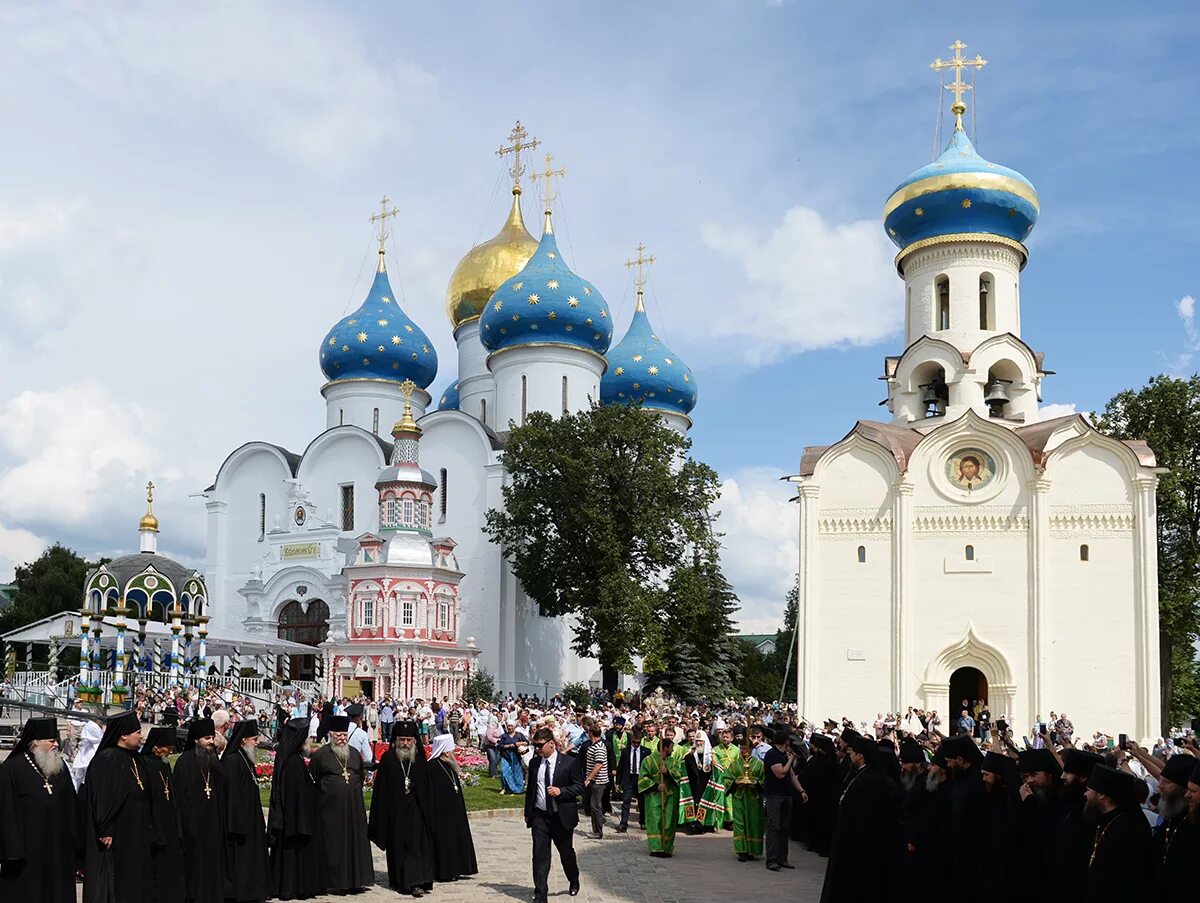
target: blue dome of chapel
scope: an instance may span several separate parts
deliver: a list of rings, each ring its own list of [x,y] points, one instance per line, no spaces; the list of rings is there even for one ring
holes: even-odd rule
[[[536,251],[522,270],[499,287],[484,308],[480,320],[480,338],[483,345],[491,352],[522,346],[545,344],[575,347],[603,355],[608,348],[612,337],[612,324],[606,302],[594,286],[571,271],[563,260],[547,217],[546,229]]]
[[[608,368],[601,380],[600,392],[602,404],[627,403],[640,403],[646,408],[687,415],[694,408],[697,398],[696,380],[689,367],[662,342],[652,329],[639,292],[637,306],[628,331],[618,344],[607,353]]]
[[[367,298],[359,308],[337,322],[327,334],[321,346],[320,363],[322,371],[330,381],[357,379],[380,379],[401,382],[410,379],[424,390],[433,382],[437,372],[437,353],[425,332],[406,315],[395,298],[381,256],[380,264]]]
[[[987,161],[978,154],[961,126],[956,126],[946,150],[935,160],[914,172],[895,189],[884,208],[884,225],[890,239],[902,250],[917,242],[952,236],[988,235],[1023,243],[1034,227],[1039,213],[1038,194],[1030,181],[1016,170]]]
[[[456,411],[460,410],[460,394],[459,383],[457,380],[447,387],[440,397],[437,408],[438,411]]]

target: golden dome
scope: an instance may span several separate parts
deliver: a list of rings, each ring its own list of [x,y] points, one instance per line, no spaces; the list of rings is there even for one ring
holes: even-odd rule
[[[446,299],[446,310],[453,329],[479,317],[490,298],[503,283],[523,269],[538,247],[538,242],[529,234],[523,221],[520,204],[520,189],[514,186],[512,207],[508,218],[496,236],[472,248],[456,266],[449,283]]]
[[[159,529],[159,523],[157,518],[153,513],[153,494],[154,484],[148,481],[147,488],[147,512],[141,519],[139,523],[139,531],[150,531],[157,532]]]

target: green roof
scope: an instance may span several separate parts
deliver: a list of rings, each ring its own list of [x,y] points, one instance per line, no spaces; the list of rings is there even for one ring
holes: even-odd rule
[[[772,633],[773,634],[762,634],[740,635],[739,639],[747,640],[755,645],[759,645],[766,641],[774,641],[776,638],[776,634]]]

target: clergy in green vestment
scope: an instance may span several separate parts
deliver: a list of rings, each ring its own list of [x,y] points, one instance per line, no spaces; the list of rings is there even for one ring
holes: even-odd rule
[[[749,861],[763,853],[764,820],[762,787],[764,779],[764,763],[753,756],[749,745],[743,747],[731,766],[726,779],[729,797],[732,803],[734,831],[734,849],[740,861]]]
[[[733,733],[730,728],[723,728],[719,733],[719,744],[713,748],[714,770],[714,778],[721,778],[713,792],[712,804],[719,802],[724,811],[723,815],[711,805],[706,808],[706,824],[713,827],[720,828],[733,821],[733,812],[732,795],[728,793],[729,787],[729,774],[734,762],[739,758],[739,748],[732,743]],[[710,781],[711,788],[714,781]]]
[[[652,856],[669,857],[673,853],[675,837],[679,821],[681,790],[685,790],[690,799],[690,791],[683,760],[672,755],[674,745],[670,737],[664,736],[660,738],[659,749],[648,754],[643,758],[639,774],[638,788],[645,805],[645,826],[649,850]]]

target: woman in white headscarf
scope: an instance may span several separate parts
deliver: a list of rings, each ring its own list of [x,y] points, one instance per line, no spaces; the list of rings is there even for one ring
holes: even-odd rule
[[[78,750],[71,764],[71,772],[76,791],[84,784],[87,769],[103,736],[103,731],[97,722],[89,720],[84,726]]]

